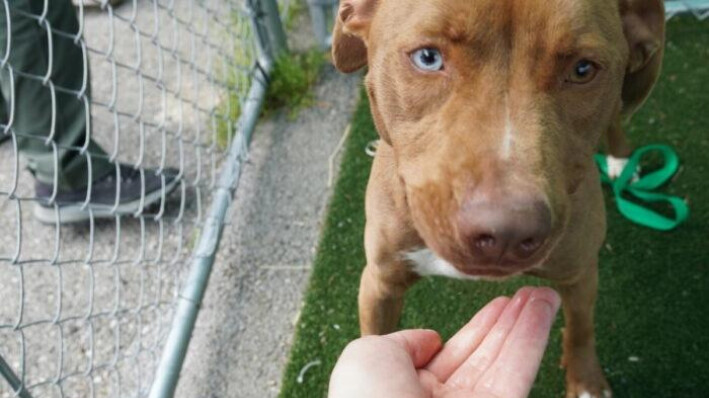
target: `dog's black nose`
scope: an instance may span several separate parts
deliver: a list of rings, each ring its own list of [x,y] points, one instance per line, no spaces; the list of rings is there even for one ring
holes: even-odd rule
[[[551,231],[551,211],[544,201],[536,199],[506,198],[474,198],[462,206],[458,221],[458,228],[461,240],[468,245],[473,256],[481,262],[496,264],[514,262],[526,259],[535,254],[546,242]]]

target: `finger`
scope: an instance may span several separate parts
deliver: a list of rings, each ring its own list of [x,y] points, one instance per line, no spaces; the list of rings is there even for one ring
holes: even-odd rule
[[[441,382],[445,382],[456,369],[475,351],[496,322],[507,305],[511,300],[506,297],[499,297],[490,302],[482,309],[459,331],[449,340],[445,344],[443,348],[425,368],[438,378]]]
[[[426,331],[415,331],[392,337],[378,336],[369,336],[357,339],[349,344],[340,356],[330,377],[329,396],[338,398],[379,397],[401,396],[414,397],[426,396],[421,386],[413,361],[427,356],[427,351],[431,351],[430,347],[436,345],[429,342],[437,340],[437,334]]]
[[[438,396],[436,393],[442,391],[443,383],[439,380],[437,376],[425,368],[422,368],[417,370],[418,379],[423,391],[426,393],[426,396],[431,397]]]
[[[475,351],[455,370],[448,380],[446,384],[452,386],[463,389],[472,389],[477,383],[480,378],[495,360],[503,344],[534,289],[530,287],[526,287],[521,289],[516,293],[500,315],[496,322]]]
[[[528,300],[512,330],[509,334],[495,362],[482,377],[476,387],[476,392],[488,393],[492,396],[519,398],[527,397],[537,374],[548,341],[550,330],[560,304],[560,298],[554,290],[547,288],[535,289]]]
[[[440,351],[442,344],[440,336],[436,331],[430,330],[405,330],[384,336],[384,338],[391,340],[402,347],[409,355],[415,367],[419,368],[427,365],[433,356]]]

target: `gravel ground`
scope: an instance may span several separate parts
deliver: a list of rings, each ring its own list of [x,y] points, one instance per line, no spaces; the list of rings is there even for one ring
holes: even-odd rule
[[[16,193],[21,200],[7,198],[14,184],[15,155],[11,144],[0,145],[0,225],[8,231],[0,236],[0,324],[0,353],[14,369],[22,369],[34,396],[131,396],[146,391],[172,316],[172,304],[197,234],[193,226],[199,224],[209,202],[210,185],[218,169],[220,152],[196,145],[208,143],[211,121],[208,111],[223,98],[201,68],[220,72],[218,51],[231,51],[232,42],[216,39],[217,47],[205,46],[198,35],[209,27],[209,37],[218,37],[220,25],[212,26],[209,19],[230,12],[217,9],[206,12],[190,2],[173,2],[174,10],[154,8],[152,2],[138,2],[136,11],[129,2],[116,9],[113,21],[105,13],[87,12],[84,21],[92,73],[94,138],[111,153],[117,151],[119,160],[151,167],[184,163],[186,175],[185,206],[181,223],[171,223],[180,213],[181,194],[174,194],[166,202],[164,223],[155,222],[151,216],[96,222],[93,228],[87,225],[54,227],[41,225],[32,218],[33,180],[20,159]],[[265,397],[276,395],[328,195],[328,160],[344,130],[357,97],[359,77],[343,77],[328,66],[315,89],[317,105],[301,112],[296,121],[279,114],[260,123],[255,133],[251,158],[245,169],[183,373],[178,396]],[[294,48],[306,48],[310,39],[308,18],[301,17],[296,24]],[[13,396],[0,378],[0,398]],[[172,53],[189,62],[175,62]],[[18,253],[15,266],[9,261]]]

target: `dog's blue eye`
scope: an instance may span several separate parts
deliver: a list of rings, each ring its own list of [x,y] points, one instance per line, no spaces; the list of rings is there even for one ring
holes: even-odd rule
[[[566,82],[577,84],[585,84],[590,82],[594,79],[598,72],[598,67],[593,62],[586,59],[582,59],[576,63],[566,78]]]
[[[422,70],[427,71],[439,71],[443,69],[443,58],[439,50],[434,48],[423,48],[412,53],[411,57],[412,61],[416,67]]]

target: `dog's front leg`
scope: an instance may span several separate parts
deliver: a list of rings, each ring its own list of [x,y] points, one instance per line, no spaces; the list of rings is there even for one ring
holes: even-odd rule
[[[360,326],[362,335],[385,334],[395,331],[402,311],[405,291],[419,278],[411,273],[403,262],[395,262],[391,264],[380,265],[376,264],[368,264],[365,268],[361,279],[359,295],[359,312]]]
[[[566,378],[567,398],[611,398],[611,390],[604,376],[596,353],[594,327],[594,309],[597,293],[598,280],[597,269],[597,259],[593,258],[593,265],[588,267],[574,282],[557,284],[557,288],[562,298],[565,321],[565,326],[563,334],[563,353],[562,364],[566,369]]]
[[[609,154],[615,158],[620,159],[625,159],[629,158],[633,151],[633,147],[630,143],[624,130],[623,130],[620,116],[619,115],[606,132],[607,148]]]
[[[419,275],[413,273],[403,254],[417,247],[421,247],[423,243],[414,228],[407,202],[404,187],[398,176],[392,148],[384,142],[380,142],[373,165],[367,190],[366,209],[365,247],[367,264],[362,275],[359,294],[359,308],[360,328],[363,335],[384,334],[395,331],[400,317],[406,290],[419,279]]]

